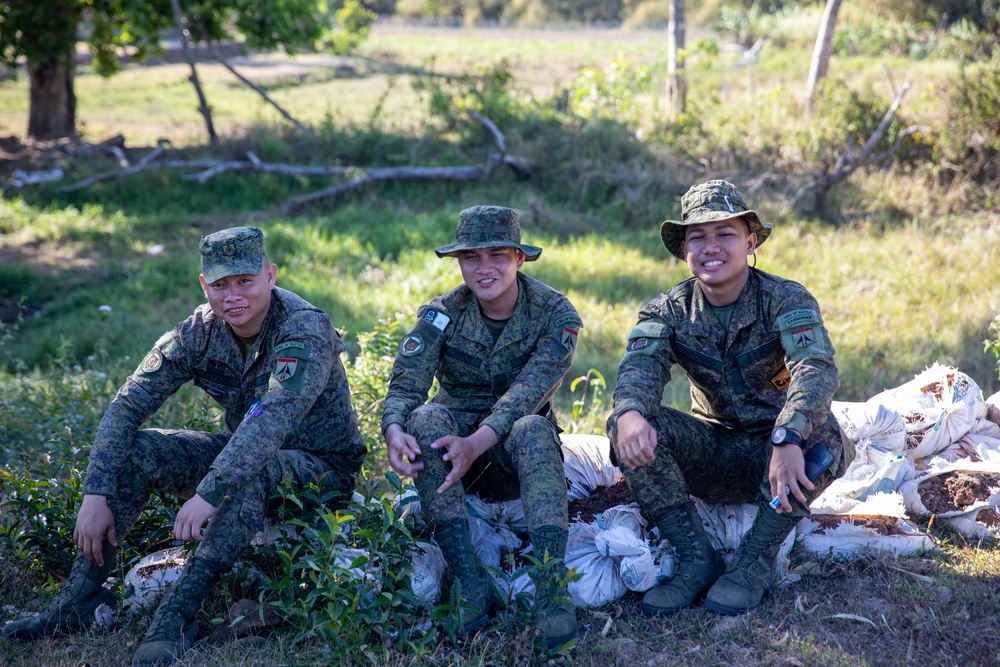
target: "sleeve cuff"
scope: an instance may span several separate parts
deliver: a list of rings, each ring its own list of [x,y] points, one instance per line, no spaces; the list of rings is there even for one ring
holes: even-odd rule
[[[622,401],[616,401],[613,413],[616,420],[624,413],[630,411],[636,411],[645,418],[645,412],[640,401],[633,399],[626,399]]]
[[[400,414],[387,414],[389,415],[384,415],[382,419],[381,431],[383,438],[388,427],[393,424],[398,424],[405,429],[406,418]]]
[[[214,506],[218,507],[225,495],[223,488],[218,484],[214,473],[210,473],[201,481],[196,490],[197,494]]]
[[[491,415],[481,422],[481,425],[489,426],[497,434],[498,443],[502,443],[509,434],[512,424],[505,419],[496,415]]]

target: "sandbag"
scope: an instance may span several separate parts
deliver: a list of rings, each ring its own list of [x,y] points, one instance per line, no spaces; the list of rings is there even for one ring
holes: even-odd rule
[[[124,581],[125,589],[123,606],[132,611],[155,607],[170,585],[179,578],[184,566],[188,561],[188,552],[182,547],[174,547],[153,553],[141,559],[126,575]]]
[[[595,435],[560,434],[564,461],[564,472],[569,483],[568,496],[569,501],[579,500],[588,496],[601,486],[614,486],[622,477],[620,469],[613,465],[610,458],[610,442],[607,437]]]

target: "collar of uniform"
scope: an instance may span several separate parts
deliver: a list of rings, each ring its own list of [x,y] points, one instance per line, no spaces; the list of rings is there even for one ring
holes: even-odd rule
[[[462,318],[461,328],[458,332],[463,338],[478,343],[487,348],[498,349],[526,336],[527,308],[527,287],[518,272],[518,296],[515,306],[514,312],[508,321],[500,337],[495,344],[482,315],[476,298],[473,292],[468,289],[468,302],[467,311],[469,316]],[[511,332],[518,331],[518,336]]]
[[[529,320],[531,315],[528,305],[528,285],[519,271],[517,275],[518,289],[518,296],[513,314],[509,319],[500,337],[495,344],[495,349],[499,349],[529,336]]]
[[[698,284],[693,282],[692,306],[690,314],[690,333],[694,335],[709,337],[723,333],[722,327]],[[747,281],[738,297],[730,322],[731,330],[735,323],[736,331],[754,323],[757,318],[755,304],[757,300],[756,296],[759,291],[759,278],[751,271]]]

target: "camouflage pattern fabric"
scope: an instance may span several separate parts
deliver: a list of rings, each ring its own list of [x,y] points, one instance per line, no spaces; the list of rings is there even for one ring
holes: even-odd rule
[[[525,415],[540,414],[555,422],[549,401],[571,366],[581,321],[575,309],[565,296],[536,280],[518,272],[519,292],[515,310],[496,343],[480,313],[475,295],[464,285],[420,308],[416,324],[404,338],[395,361],[383,411],[382,430],[394,423],[404,426],[410,413],[425,402],[436,375],[441,388],[431,401],[454,410],[485,415],[482,422],[493,429],[501,442],[508,436],[515,421]]]
[[[430,449],[429,444],[446,435],[469,436],[478,428],[481,415],[451,411],[443,406],[431,403],[417,408],[409,417],[405,429],[420,443],[424,468],[415,481],[421,500],[421,508],[430,522],[442,522],[452,519],[469,519],[464,494],[472,493],[491,501],[523,500],[526,522],[530,529],[546,526],[566,528],[568,524],[567,489],[557,428],[546,417],[529,415],[516,420],[509,436],[478,458],[459,483],[454,485],[442,494],[436,492],[451,469],[451,464],[443,460],[444,449]]]
[[[482,205],[465,209],[459,215],[459,222],[456,233],[456,244],[435,248],[438,257],[454,257],[460,251],[484,248],[511,247],[520,249],[525,255],[525,261],[533,261],[538,259],[542,252],[541,247],[521,243],[520,221],[517,211],[506,207]]]
[[[200,246],[202,275],[206,283],[210,284],[226,277],[237,275],[257,275],[263,270],[266,255],[262,230],[255,227],[237,227],[227,229],[201,237]]]
[[[445,434],[468,436],[485,423],[498,435],[498,445],[478,459],[463,479],[464,489],[496,499],[524,498],[529,525],[566,525],[566,483],[562,467],[558,431],[550,399],[571,366],[581,320],[568,298],[538,281],[518,273],[519,292],[515,310],[495,344],[472,292],[464,285],[420,308],[416,324],[400,345],[383,411],[382,430],[394,423],[402,425],[419,443],[425,468],[416,480],[423,507],[433,521],[465,515],[463,491],[457,485],[439,497],[435,491],[451,467],[428,445]],[[422,409],[435,376],[441,388],[428,405]]]
[[[137,435],[138,428],[181,386],[191,380],[223,406],[226,433],[220,436],[223,446],[212,448],[210,455],[178,442],[179,457],[154,477],[181,495],[196,492],[221,512],[223,503],[239,498],[239,512],[255,531],[263,526],[262,490],[283,474],[311,479],[329,471],[337,481],[355,476],[367,453],[353,414],[345,371],[338,355],[345,349],[326,314],[291,292],[275,287],[261,331],[245,360],[230,327],[214,315],[207,303],[197,308],[194,314],[160,339],[117,393],[99,425],[82,491],[115,498],[124,473],[135,467],[148,471]],[[122,517],[132,512],[132,496],[120,499]],[[292,463],[285,452],[299,456]],[[294,472],[304,466],[308,474]]]
[[[855,455],[853,445],[834,420],[829,407],[839,383],[832,345],[821,318],[817,302],[803,286],[752,268],[726,332],[710,309],[695,278],[687,279],[642,308],[638,323],[629,335],[614,394],[614,411],[607,427],[616,453],[616,418],[628,410],[638,410],[658,432],[657,461],[662,457],[657,473],[640,470],[626,474],[627,480],[655,500],[649,504],[659,507],[664,503],[681,504],[687,485],[710,497],[704,486],[731,486],[745,495],[766,479],[771,450],[769,435],[776,426],[790,427],[802,435],[808,446],[821,441],[837,458],[834,477],[841,475]],[[691,383],[692,418],[679,419],[677,412],[660,406],[660,398],[675,363],[684,368]],[[714,483],[716,465],[738,476],[741,465],[747,478],[741,485],[721,474]]]
[[[331,466],[317,456],[303,451],[282,449],[266,461],[260,474],[245,486],[222,498],[206,529],[195,553],[218,570],[228,569],[250,543],[256,532],[264,528],[264,517],[277,508],[269,505],[275,490],[288,479],[293,489],[301,489],[312,483],[319,485],[323,492],[347,502],[354,488],[354,471],[348,466]],[[120,539],[129,532],[148,502],[151,492],[157,490],[184,499],[192,498],[199,483],[208,473],[215,459],[227,446],[230,437],[224,434],[184,430],[145,429],[137,432],[114,490],[108,501]]]

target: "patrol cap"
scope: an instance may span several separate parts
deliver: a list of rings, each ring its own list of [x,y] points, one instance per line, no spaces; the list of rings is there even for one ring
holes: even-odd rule
[[[234,227],[203,236],[200,241],[201,263],[201,272],[206,283],[212,283],[223,278],[235,275],[257,275],[263,270],[265,259],[265,250],[263,232],[257,227]]]
[[[437,257],[455,256],[460,251],[484,248],[509,247],[519,248],[525,255],[526,261],[535,261],[543,251],[541,247],[521,243],[520,225],[518,213],[514,209],[498,206],[480,205],[465,209],[459,215],[459,222],[456,234],[457,243],[436,248]]]
[[[761,221],[756,212],[748,208],[742,195],[734,185],[724,180],[714,180],[692,186],[683,196],[681,200],[682,221],[665,220],[660,227],[661,241],[671,254],[680,259],[684,259],[681,244],[685,236],[685,228],[691,225],[720,221],[740,216],[747,222],[750,232],[757,235],[757,246],[762,245],[771,232],[773,225]]]

